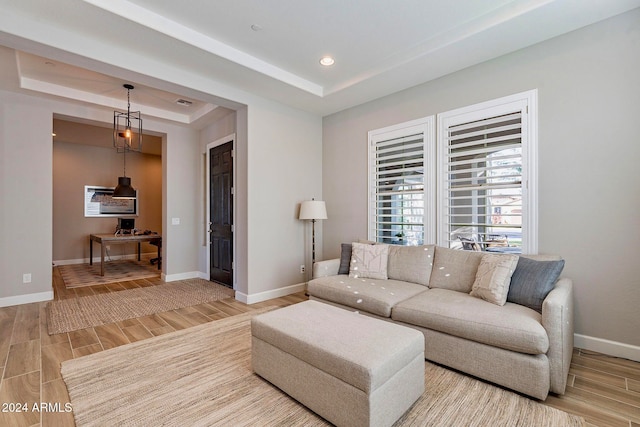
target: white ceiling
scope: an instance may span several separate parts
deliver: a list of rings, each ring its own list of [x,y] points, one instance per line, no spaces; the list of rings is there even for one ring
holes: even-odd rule
[[[627,11],[640,6],[640,0],[224,0],[20,0],[0,0],[0,44],[18,52],[12,57],[0,51],[1,67],[16,76],[9,83],[6,72],[1,86],[6,89],[31,91],[113,109],[126,108],[126,91],[121,84],[130,83],[137,87],[131,93],[132,109],[151,116],[199,127],[229,111],[220,107],[234,108],[233,99],[223,99],[225,93],[216,93],[215,88],[228,88],[258,95],[318,114],[325,115],[425,82]],[[331,55],[337,62],[331,67],[320,66],[319,59],[324,55]],[[175,70],[183,77],[180,83],[162,79]],[[184,107],[174,103],[178,99],[190,100],[194,105]]]
[[[115,110],[127,112],[127,99],[128,93],[121,80],[110,76],[39,56],[17,51],[16,56],[16,61],[20,74],[20,84],[22,88],[65,97],[72,97],[76,100],[91,103],[97,103]],[[145,114],[160,118],[186,123],[191,123],[216,109],[214,105],[188,97],[183,96],[136,83],[129,94],[131,101],[131,111],[145,110]],[[192,103],[186,107],[185,102]],[[185,101],[180,103],[176,101]]]

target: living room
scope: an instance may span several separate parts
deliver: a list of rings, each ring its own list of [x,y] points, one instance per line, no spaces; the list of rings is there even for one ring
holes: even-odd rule
[[[0,21],[3,77],[1,103],[2,132],[0,142],[2,181],[0,223],[3,238],[0,244],[0,305],[9,306],[52,299],[51,266],[53,259],[52,122],[54,114],[110,123],[112,111],[19,87],[21,80],[16,64],[16,50],[108,73],[118,77],[210,102],[236,112],[200,129],[149,116],[144,126],[167,137],[163,140],[162,231],[166,244],[163,274],[167,280],[195,277],[207,271],[206,249],[203,245],[204,218],[202,155],[208,142],[236,133],[238,162],[235,270],[236,298],[245,303],[259,302],[304,290],[305,277],[298,272],[300,264],[310,269],[310,226],[295,217],[299,202],[313,198],[325,200],[329,219],[316,223],[316,259],[337,258],[342,244],[367,237],[367,135],[369,131],[533,89],[538,91],[539,132],[538,173],[538,252],[559,254],[567,261],[563,274],[573,280],[575,289],[575,347],[640,361],[638,265],[633,259],[639,237],[637,213],[640,207],[635,164],[640,155],[632,124],[640,111],[636,103],[640,90],[637,78],[640,62],[638,51],[640,12],[635,2],[612,2],[628,8],[601,21],[475,64],[462,64],[455,71],[373,99],[349,101],[326,113],[299,107],[308,96],[288,88],[271,97],[269,83],[252,92],[195,72],[186,75],[179,63],[161,63],[166,35],[145,40],[146,57],[106,45],[82,46],[82,37],[72,37],[27,6],[7,5]],[[80,13],[95,7],[79,1]],[[32,283],[23,283],[23,274],[31,273]],[[171,218],[181,218],[180,225],[171,225]],[[94,43],[107,43],[94,35]],[[47,26],[35,25],[42,18]],[[263,83],[260,77],[253,86]]]

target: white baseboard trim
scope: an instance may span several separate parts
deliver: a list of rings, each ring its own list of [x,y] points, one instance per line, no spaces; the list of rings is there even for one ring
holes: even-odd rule
[[[25,304],[37,302],[48,301],[53,300],[54,296],[53,291],[47,291],[45,292],[27,294],[15,296],[7,297],[0,298],[0,307],[4,307]]]
[[[161,274],[161,279],[166,282],[170,282],[179,280],[183,280],[195,278],[202,278],[200,272],[196,271],[190,271],[192,272],[187,272],[167,275],[164,273]]]
[[[301,284],[292,285],[281,288],[276,289],[253,294],[247,294],[237,291],[236,291],[235,299],[246,304],[252,304],[284,296],[303,291],[306,289],[306,283],[299,283]]]
[[[67,265],[85,264],[89,263],[89,258],[84,258],[80,259],[54,260],[53,263],[54,266]],[[112,255],[106,259],[110,260],[131,259],[137,259],[137,254],[129,254],[127,255]],[[146,257],[153,258],[157,257],[157,252],[151,252],[147,253],[141,253],[141,257],[146,258]],[[94,257],[93,258],[93,263],[100,263],[101,259],[100,256]]]
[[[574,334],[574,347],[592,351],[616,357],[628,359],[635,361],[640,362],[640,346],[636,346],[604,339],[587,336],[578,334]]]

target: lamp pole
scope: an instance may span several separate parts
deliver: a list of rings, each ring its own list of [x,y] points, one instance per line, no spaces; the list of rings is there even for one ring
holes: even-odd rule
[[[315,262],[315,222],[320,219],[327,219],[326,207],[324,201],[316,201],[314,198],[310,201],[302,201],[300,209],[299,219],[304,220],[311,220],[312,224],[312,257],[311,276],[312,278],[313,265]]]
[[[311,273],[310,271],[311,277],[312,277],[314,265],[315,263],[315,225],[316,219],[311,219],[312,225],[312,258]]]

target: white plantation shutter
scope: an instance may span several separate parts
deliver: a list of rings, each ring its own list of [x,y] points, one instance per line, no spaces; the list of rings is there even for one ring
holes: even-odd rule
[[[435,182],[433,116],[419,120],[369,132],[369,240],[394,244],[415,245],[434,241],[433,231],[434,217],[433,201],[435,194]]]
[[[438,243],[443,246],[499,252],[520,252],[531,253],[537,251],[535,235],[535,154],[531,111],[535,105],[535,91],[445,113],[439,115],[439,216]]]

